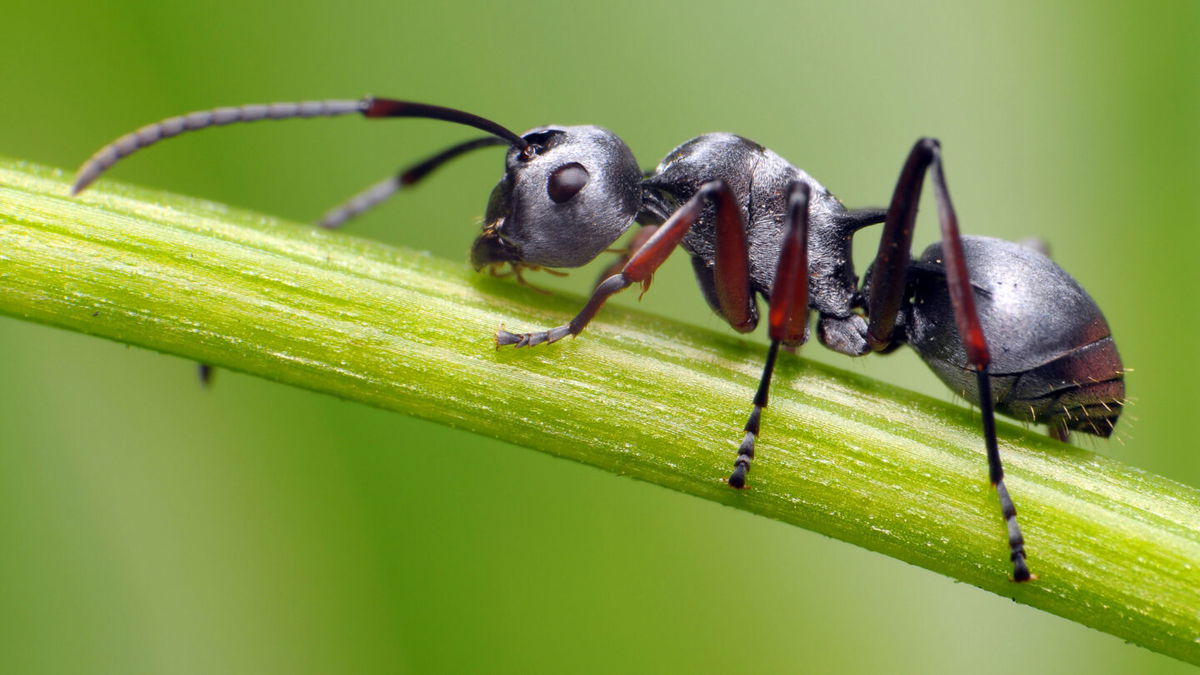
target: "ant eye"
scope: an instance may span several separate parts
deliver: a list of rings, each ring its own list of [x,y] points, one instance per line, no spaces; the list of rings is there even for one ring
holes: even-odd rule
[[[563,203],[575,196],[588,182],[590,178],[588,171],[579,163],[569,163],[557,168],[551,174],[547,186],[547,191],[551,199],[557,203]]]

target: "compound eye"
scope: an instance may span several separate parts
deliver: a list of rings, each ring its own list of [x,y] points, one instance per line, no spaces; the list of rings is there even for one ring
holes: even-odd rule
[[[580,163],[569,163],[555,169],[551,174],[547,186],[547,191],[551,199],[557,203],[562,203],[571,199],[588,183],[590,176],[587,170]]]

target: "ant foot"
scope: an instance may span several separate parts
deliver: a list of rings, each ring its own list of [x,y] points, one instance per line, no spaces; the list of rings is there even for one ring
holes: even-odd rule
[[[513,345],[517,348],[555,342],[571,334],[570,324],[553,328],[547,331],[519,334],[512,333],[502,329],[498,331],[495,338],[497,347]]]
[[[1027,565],[1023,551],[1020,553],[1014,553],[1012,559],[1014,566],[1013,581],[1018,582],[1025,582],[1036,578],[1030,571]]]
[[[740,462],[736,465],[735,469],[727,480],[728,484],[732,487],[740,490],[746,488],[746,480],[747,466]]]
[[[757,434],[758,418],[761,413],[761,407],[756,405],[747,426],[746,434],[739,448],[739,453],[735,462],[735,468],[728,480],[729,485],[737,489],[744,489],[746,485],[746,476],[749,471],[754,455],[754,447]]]

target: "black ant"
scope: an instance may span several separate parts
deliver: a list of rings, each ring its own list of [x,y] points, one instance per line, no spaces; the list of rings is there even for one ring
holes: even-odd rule
[[[523,269],[578,267],[604,253],[636,222],[643,226],[577,316],[562,326],[521,335],[499,330],[497,346],[533,346],[580,334],[610,296],[636,283],[646,289],[659,266],[680,244],[689,254],[707,304],[738,332],[750,332],[759,321],[756,294],[768,300],[769,351],[728,485],[744,488],[779,348],[796,348],[808,339],[809,310],[818,312],[817,337],[828,348],[854,357],[910,345],[951,389],[980,406],[990,476],[1007,524],[1015,581],[1031,579],[1013,503],[1004,484],[995,431],[994,410],[1028,422],[1048,424],[1051,435],[1065,442],[1071,429],[1108,438],[1124,405],[1123,367],[1103,314],[1079,284],[1046,256],[1028,247],[991,238],[961,236],[945,180],[939,142],[929,138],[917,140],[903,167],[889,209],[849,210],[817,181],[770,150],[733,134],[706,134],[683,143],[645,175],[625,143],[612,132],[596,126],[545,126],[519,135],[491,121],[460,110],[368,96],[362,99],[247,105],[193,113],[148,125],[102,148],[80,169],[72,191],[77,194],[120,158],[164,138],[215,125],[271,119],[359,114],[369,118],[402,117],[434,118],[475,127],[491,134],[450,147],[373,187],[326,214],[320,224],[333,228],[458,156],[478,148],[508,145],[505,174],[491,193],[482,232],[470,251],[475,269],[508,267],[519,277]],[[911,260],[912,235],[924,176],[931,169],[942,239]],[[880,250],[860,286],[851,259],[852,238],[860,228],[883,222]]]

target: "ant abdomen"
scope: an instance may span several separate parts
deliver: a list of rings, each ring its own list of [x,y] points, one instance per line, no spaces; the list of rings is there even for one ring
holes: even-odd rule
[[[1022,245],[988,237],[966,236],[962,239],[980,319],[991,346],[990,376],[996,410],[1027,422],[1050,425],[1052,431],[1074,430],[1103,437],[1111,435],[1124,403],[1123,367],[1105,317],[1087,292],[1053,261],[1037,251]],[[971,371],[957,331],[942,267],[941,243],[930,246],[912,268],[913,299],[904,322],[908,342],[945,383],[969,400],[979,403],[975,372]]]

